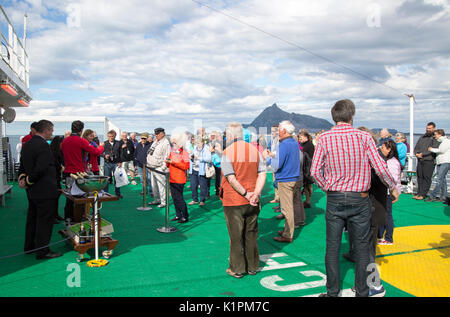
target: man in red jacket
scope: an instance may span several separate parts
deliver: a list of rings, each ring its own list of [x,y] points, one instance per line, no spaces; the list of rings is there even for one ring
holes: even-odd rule
[[[30,127],[30,133],[24,137],[22,139],[22,146],[32,138],[36,133],[36,128],[37,122],[33,122]]]
[[[104,149],[102,142],[98,148],[89,145],[89,142],[81,137],[84,127],[84,123],[79,120],[72,122],[71,131],[72,131],[71,135],[63,140],[61,147],[63,153],[65,165],[63,176],[66,180],[72,173],[82,172],[86,172],[85,157],[88,153],[98,156],[102,154]],[[73,219],[73,201],[67,198],[65,209],[65,220],[69,218]]]

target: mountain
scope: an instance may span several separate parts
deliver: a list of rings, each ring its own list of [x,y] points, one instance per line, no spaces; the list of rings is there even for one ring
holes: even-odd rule
[[[297,133],[299,129],[306,129],[310,132],[316,132],[322,130],[329,130],[333,125],[329,121],[312,116],[286,112],[279,108],[275,102],[273,105],[265,109],[254,119],[252,123],[244,126],[246,128],[250,127],[255,128],[258,132],[265,128],[268,134],[270,134],[271,128],[274,124],[278,124],[282,121],[287,120],[291,122],[295,127]]]

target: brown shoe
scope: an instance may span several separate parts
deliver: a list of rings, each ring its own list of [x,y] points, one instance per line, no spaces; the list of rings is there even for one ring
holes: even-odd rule
[[[274,240],[278,242],[291,243],[292,241],[292,239],[283,237],[282,236],[280,237],[274,237]]]
[[[285,217],[284,214],[281,214],[275,217],[275,218],[279,220],[282,219],[286,218]]]
[[[226,271],[227,274],[233,277],[238,278],[242,278],[243,276],[243,274],[242,273],[238,273],[232,272],[230,268],[229,267]]]
[[[281,236],[283,236],[281,235],[285,232],[283,230],[279,230],[281,231],[278,231],[278,235]]]

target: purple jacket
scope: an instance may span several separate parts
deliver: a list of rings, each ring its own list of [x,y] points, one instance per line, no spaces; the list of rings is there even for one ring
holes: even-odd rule
[[[389,172],[394,180],[395,184],[395,186],[400,194],[402,190],[401,181],[401,167],[400,162],[394,157],[388,160],[387,159],[387,164]]]

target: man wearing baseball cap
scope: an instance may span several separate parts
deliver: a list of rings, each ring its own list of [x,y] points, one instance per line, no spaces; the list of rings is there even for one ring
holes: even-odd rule
[[[154,131],[156,139],[151,146],[147,154],[147,166],[150,168],[163,173],[168,173],[168,168],[166,164],[166,160],[169,157],[171,149],[170,144],[168,140],[165,136],[165,132],[163,128],[156,128]],[[158,205],[159,208],[162,208],[166,206],[166,175],[155,172],[151,172],[151,181],[154,201],[148,204],[153,205]]]

